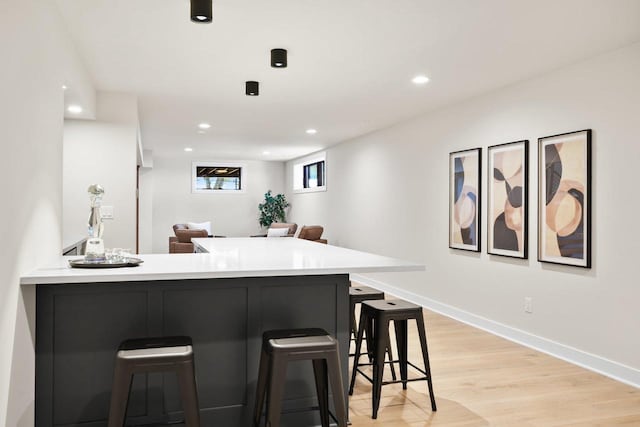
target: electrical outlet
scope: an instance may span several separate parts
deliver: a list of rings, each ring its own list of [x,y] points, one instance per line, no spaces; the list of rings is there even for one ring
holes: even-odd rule
[[[532,297],[525,297],[524,302],[524,311],[527,313],[532,313],[533,311],[532,302]]]

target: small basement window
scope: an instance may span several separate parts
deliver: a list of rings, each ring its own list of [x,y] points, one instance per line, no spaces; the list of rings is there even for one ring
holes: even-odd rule
[[[192,167],[192,193],[225,193],[244,192],[243,173],[243,166],[238,164],[222,163],[215,163],[193,162]]]
[[[324,170],[325,160],[305,165],[303,167],[303,188],[315,188],[324,186]]]
[[[300,162],[293,165],[293,191],[298,193],[309,192],[326,191],[326,153],[320,153],[320,154],[304,159]]]

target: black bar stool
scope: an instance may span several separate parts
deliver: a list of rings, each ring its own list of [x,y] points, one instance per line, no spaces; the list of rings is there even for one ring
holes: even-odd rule
[[[266,427],[280,427],[282,397],[286,378],[286,369],[288,361],[303,360],[312,360],[322,427],[329,427],[328,381],[331,385],[336,414],[334,418],[339,427],[346,427],[347,423],[346,408],[337,341],[328,334],[325,330],[317,328],[308,329],[277,330],[264,332],[263,336],[254,413],[254,426],[258,427],[260,423],[265,396],[267,401],[266,416]]]
[[[350,308],[350,327],[354,340],[357,336],[357,324],[355,316],[355,309],[356,305],[368,300],[385,300],[385,293],[370,287],[357,285],[359,286],[353,286],[349,288]],[[368,345],[369,341],[367,341]]]
[[[406,391],[408,381],[427,381],[432,410],[437,411],[433,390],[422,307],[402,300],[387,301],[383,300],[364,301],[361,307],[360,326],[356,343],[356,351],[350,386],[348,394],[352,395],[357,372],[362,375],[373,384],[372,391],[373,403],[372,418],[376,420],[380,402],[382,384],[384,385],[401,382]],[[392,319],[394,323],[398,352],[401,380],[383,381],[385,350],[390,344],[389,327]],[[414,319],[417,325],[425,370],[408,361],[408,348],[407,325],[409,319]],[[373,340],[373,363],[359,363],[364,328],[374,331]],[[408,379],[408,367],[409,365],[425,376],[417,378]],[[373,379],[360,370],[360,366],[373,365]]]
[[[369,300],[384,300],[385,296],[384,292],[378,290],[370,287],[357,285],[349,288],[350,306],[350,326],[354,342],[357,337],[358,327],[355,316],[355,309],[356,305]],[[373,359],[373,341],[372,337],[373,333],[371,330],[365,330],[365,338],[367,345],[367,353],[371,363]],[[396,373],[393,363],[390,363],[390,366],[393,380],[396,380]],[[389,361],[393,361],[393,354],[390,345],[387,350]],[[355,352],[348,355],[351,356],[355,356]]]
[[[108,427],[122,427],[125,423],[131,384],[133,375],[137,373],[172,371],[176,372],[182,401],[186,427],[200,427],[200,418],[193,357],[192,341],[190,337],[180,336],[170,337],[144,338],[127,340],[121,343],[117,352],[108,423]]]

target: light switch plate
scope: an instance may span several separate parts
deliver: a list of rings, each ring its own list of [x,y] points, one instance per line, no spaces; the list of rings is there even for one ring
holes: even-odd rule
[[[100,211],[102,220],[109,219],[114,219],[114,211],[113,206],[101,206]]]

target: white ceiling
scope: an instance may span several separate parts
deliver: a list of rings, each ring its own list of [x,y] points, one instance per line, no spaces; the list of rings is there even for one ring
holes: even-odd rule
[[[189,21],[189,0],[56,0],[78,49],[99,90],[128,92],[138,94],[144,147],[163,155],[183,155],[187,145],[204,158],[226,158],[284,160],[303,155],[441,107],[640,40],[640,0],[214,0],[214,23],[200,26]],[[289,50],[289,68],[283,69],[270,68],[269,49],[278,47]],[[243,93],[245,80],[260,80],[260,97],[248,97]],[[410,79],[420,73],[430,76],[431,82],[419,88]],[[198,122],[209,122],[213,126],[203,135],[196,133]],[[305,128],[317,128],[317,135],[306,135]]]

